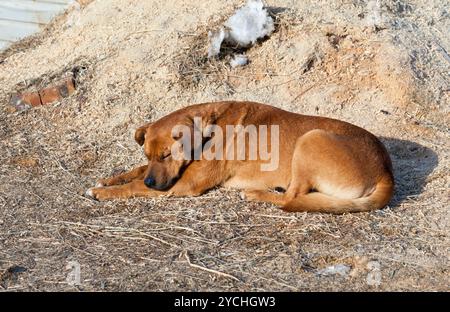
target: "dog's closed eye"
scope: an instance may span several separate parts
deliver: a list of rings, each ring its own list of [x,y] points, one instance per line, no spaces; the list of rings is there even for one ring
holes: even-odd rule
[[[171,150],[168,149],[167,151],[166,149],[160,157],[160,160],[164,160],[170,157],[171,155]]]

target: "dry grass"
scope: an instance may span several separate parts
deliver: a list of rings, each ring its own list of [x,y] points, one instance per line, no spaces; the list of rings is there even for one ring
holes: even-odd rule
[[[113,0],[93,2],[84,9],[79,20],[69,27],[63,18],[40,40],[9,53],[0,66],[0,289],[9,291],[88,290],[100,291],[179,290],[324,291],[449,290],[449,179],[448,78],[449,64],[438,50],[433,50],[422,41],[435,41],[450,51],[448,37],[435,35],[449,24],[444,20],[436,20],[430,35],[429,17],[439,16],[439,2],[417,2],[409,14],[390,13],[386,30],[376,31],[359,26],[359,13],[365,9],[347,1],[295,2],[291,10],[280,13],[279,30],[270,38],[247,51],[252,63],[242,68],[228,69],[225,58],[203,63],[207,26],[225,19],[229,9],[222,1],[191,2]],[[241,200],[236,191],[219,188],[197,198],[164,198],[95,202],[83,194],[97,179],[129,169],[144,161],[141,149],[132,139],[135,128],[145,121],[154,119],[189,103],[223,99],[246,99],[269,103],[296,112],[325,115],[346,120],[364,127],[381,137],[392,157],[397,185],[395,196],[388,208],[379,211],[338,216],[305,213],[286,214],[269,205],[250,203]],[[56,79],[79,68],[76,93],[60,102],[24,112],[10,113],[7,100],[12,92]],[[81,285],[71,287],[66,280],[71,260],[81,264]],[[322,276],[318,271],[335,263],[351,266],[350,275]],[[367,282],[370,260],[380,264],[381,281],[378,286]],[[404,89],[423,95],[417,98]],[[279,0],[269,4],[284,6]],[[408,29],[417,26],[413,35]],[[420,79],[424,74],[433,79]]]

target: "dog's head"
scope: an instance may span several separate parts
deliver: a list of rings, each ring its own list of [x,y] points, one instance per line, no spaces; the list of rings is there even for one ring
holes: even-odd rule
[[[194,119],[201,120],[201,128],[203,129],[208,125],[214,123],[217,114],[205,112],[188,112],[182,110],[164,117],[156,122],[147,124],[137,129],[135,133],[135,138],[136,142],[144,147],[144,152],[148,160],[148,167],[144,178],[144,182],[147,187],[161,191],[170,189],[178,180],[182,175],[185,169],[192,163],[194,151],[202,147],[205,142],[202,137],[200,145],[194,142],[194,130],[200,126],[196,123]],[[186,139],[186,128],[190,135],[188,148],[184,145],[180,145],[181,139]],[[180,132],[180,127],[185,130]]]

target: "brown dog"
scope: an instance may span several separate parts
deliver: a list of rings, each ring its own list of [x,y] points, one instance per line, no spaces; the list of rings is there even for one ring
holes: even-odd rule
[[[148,164],[121,175],[99,181],[96,187],[88,190],[87,195],[99,200],[136,197],[156,197],[162,195],[187,196],[199,196],[215,186],[221,186],[243,189],[246,199],[274,203],[286,211],[310,211],[336,213],[367,211],[384,207],[393,195],[394,183],[390,158],[381,142],[369,132],[352,124],[328,118],[299,115],[259,103],[231,101],[193,105],[174,112],[153,123],[146,124],[136,130],[135,139],[140,145],[144,145],[144,151],[148,159]],[[279,162],[273,170],[261,170],[268,159],[263,157],[259,146],[260,156],[252,155],[250,137],[244,138],[244,157],[236,157],[233,150],[238,139],[238,130],[225,137],[206,131],[210,124],[225,130],[230,125],[254,126],[259,128],[259,142],[266,142],[272,154],[278,149]],[[203,136],[196,144],[190,137],[186,148],[178,144],[180,137],[173,129],[181,125],[190,130],[191,135],[199,128]],[[204,152],[217,152],[221,147],[232,158],[206,159],[193,158],[192,154],[202,148]],[[264,125],[268,129],[267,136],[278,140],[262,140],[261,135]],[[272,192],[278,188],[285,189],[282,193]],[[196,124],[195,120],[201,120],[201,125]],[[174,157],[176,149],[181,153]],[[180,160],[179,155],[185,155]]]

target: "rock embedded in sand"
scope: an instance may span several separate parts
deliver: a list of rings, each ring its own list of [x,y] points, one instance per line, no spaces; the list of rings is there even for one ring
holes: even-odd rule
[[[351,268],[347,265],[343,264],[339,264],[335,265],[332,265],[318,271],[317,273],[320,275],[327,276],[334,275],[347,276],[350,271]]]
[[[248,64],[248,58],[246,55],[240,54],[238,54],[234,56],[234,57],[230,62],[230,66],[233,68],[240,66],[244,66]]]

